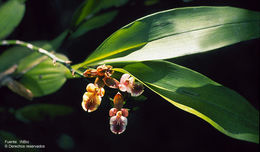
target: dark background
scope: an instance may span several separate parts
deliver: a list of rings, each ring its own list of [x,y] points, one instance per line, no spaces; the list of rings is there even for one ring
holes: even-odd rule
[[[134,108],[138,110],[131,110],[128,119],[129,123],[126,132],[118,136],[111,133],[109,127],[109,119],[108,112],[111,107],[106,96],[101,105],[97,111],[92,113],[85,113],[81,107],[81,99],[88,81],[84,79],[74,79],[68,80],[60,90],[50,95],[29,101],[15,94],[4,87],[0,88],[0,106],[11,109],[16,109],[34,103],[39,103],[62,104],[73,107],[74,111],[71,115],[41,122],[27,124],[15,119],[15,117],[9,113],[1,114],[0,119],[0,129],[10,131],[20,138],[28,140],[35,144],[43,144],[47,147],[44,151],[147,151],[192,151],[207,152],[211,151],[232,152],[254,152],[259,150],[259,145],[239,140],[233,139],[221,133],[205,121],[195,116],[181,110],[166,101],[147,89],[145,89],[144,95],[149,98],[145,101],[139,102],[135,101],[127,103],[126,107]],[[253,105],[259,110],[259,39],[240,43],[213,51],[212,52],[183,57],[173,60],[179,64],[185,66],[201,73],[229,88],[234,90],[246,98]],[[128,2],[125,6],[119,8],[119,14],[112,22],[101,28],[94,30],[75,40],[64,44],[59,51],[65,54],[75,63],[81,62],[100,44],[110,35],[121,27],[136,19],[155,12],[178,7],[193,6],[232,6],[259,11],[260,7],[258,0],[239,1],[237,0],[196,0],[189,2],[184,2],[181,0],[170,0],[172,1],[161,0],[157,4],[149,6],[144,6],[144,1],[138,0],[133,0]],[[69,26],[70,21],[74,11],[83,0],[27,0],[26,5],[26,12],[23,20],[19,26],[8,39],[18,39],[26,41],[41,40],[52,40]],[[66,142],[62,144],[68,147],[63,149],[59,144],[60,138],[66,136]]]

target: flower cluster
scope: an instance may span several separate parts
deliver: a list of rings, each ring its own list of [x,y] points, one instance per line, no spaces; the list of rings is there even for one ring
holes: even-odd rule
[[[114,102],[114,107],[109,111],[110,121],[110,128],[112,132],[116,134],[120,134],[124,132],[126,128],[127,123],[128,111],[127,109],[123,108],[124,102],[124,98],[122,94],[119,92],[126,92],[130,94],[132,95],[130,96],[138,96],[142,94],[144,90],[144,88],[142,84],[138,82],[134,81],[136,80],[128,74],[123,74],[121,77],[120,82],[111,76],[114,72],[112,69],[113,67],[109,65],[102,65],[100,66],[99,66],[95,69],[89,69],[85,71],[83,75],[86,77],[91,78],[96,78],[94,84],[92,83],[88,84],[86,88],[86,91],[83,96],[82,107],[85,111],[89,112],[93,112],[94,111],[98,108],[105,93],[105,91],[104,87],[106,86],[110,88],[117,89],[120,91],[114,96],[113,104]]]

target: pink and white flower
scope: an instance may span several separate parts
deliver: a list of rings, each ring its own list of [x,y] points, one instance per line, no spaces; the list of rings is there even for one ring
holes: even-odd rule
[[[123,74],[121,77],[120,82],[118,86],[120,90],[120,91],[125,92],[127,92],[131,94],[131,96],[138,96],[142,94],[144,90],[144,88],[142,84],[134,81],[136,80],[128,74]]]

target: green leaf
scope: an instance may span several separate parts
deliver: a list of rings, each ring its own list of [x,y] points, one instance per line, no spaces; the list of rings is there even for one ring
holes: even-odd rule
[[[50,94],[59,90],[66,81],[66,75],[70,73],[70,71],[64,66],[58,63],[54,66],[53,61],[45,56],[41,56],[44,58],[38,58],[38,60],[35,60],[28,65],[30,65],[34,64],[36,62],[40,61],[40,63],[38,64],[23,75],[20,81],[26,88],[30,89],[35,97],[38,97]],[[67,59],[66,57],[60,54],[54,54],[58,57],[63,59]],[[25,62],[31,60],[30,56]],[[23,64],[20,65],[23,66]]]
[[[111,12],[104,13],[100,15],[98,15],[88,20],[79,26],[77,30],[75,32],[74,31],[70,37],[70,38],[74,38],[73,39],[78,37],[86,33],[91,30],[101,27],[112,21],[117,14],[117,11],[109,11]]]
[[[22,19],[25,11],[25,4],[22,2],[18,0],[10,0],[4,3],[4,4],[0,6],[0,39],[2,39],[9,35],[18,25]]]
[[[19,82],[33,93],[33,96],[36,97],[43,96],[54,92],[61,88],[61,87],[65,82],[67,77],[71,75],[69,70],[64,66],[58,63],[54,67],[53,61],[46,56],[43,55],[24,47],[14,47],[5,51],[0,57],[0,62],[1,66],[0,69],[0,73],[11,67],[16,64],[18,68],[12,76],[15,78],[20,78]],[[37,42],[33,42],[34,45],[41,47],[47,50],[52,50],[52,46],[48,42],[41,41]],[[55,54],[59,57],[67,60],[66,56],[59,54]]]
[[[125,4],[128,0],[85,0],[81,5],[76,11],[74,17],[73,15],[72,24],[71,23],[73,29],[74,28],[80,25],[83,21],[91,18],[92,17],[98,12],[103,9],[107,9],[107,8],[115,6],[117,7]]]
[[[147,62],[134,63],[124,66],[123,69],[114,69],[124,73],[128,72],[144,84],[150,89],[177,107],[183,110],[193,114],[205,120],[218,130],[227,135],[234,138],[257,143],[259,142],[259,112],[244,98],[237,93],[215,82],[199,73],[178,65],[164,61],[145,61]]]
[[[106,9],[110,7],[119,7],[126,4],[128,1],[129,0],[102,0],[102,8]]]
[[[58,117],[71,114],[73,111],[74,110],[70,107],[62,105],[46,104],[33,104],[26,106],[17,110],[15,113],[16,118],[19,120],[27,123],[28,122],[37,122],[47,120],[52,120]]]
[[[195,53],[204,52],[226,46],[243,41],[260,37],[260,13],[243,9],[231,7],[189,7],[187,8],[180,8],[159,12],[139,19],[125,26],[117,31],[104,41],[83,63],[74,66],[74,68],[84,67],[106,63],[120,62],[141,61],[173,58]]]
[[[27,56],[33,53],[34,52],[24,47],[13,47],[9,49],[8,49],[1,54],[0,57],[0,72],[2,72],[6,70],[12,66],[19,63],[21,59],[22,59]]]
[[[57,50],[63,43],[69,32],[70,31],[66,30],[64,31],[59,35],[51,41],[50,42],[50,43],[54,50]]]
[[[144,3],[144,5],[148,6],[157,4],[158,2],[159,4],[159,0],[145,0]]]
[[[99,4],[100,4],[102,0],[85,0],[81,5],[76,11],[74,17],[73,15],[72,23],[72,27],[76,27],[77,26],[84,20],[95,13],[101,8],[99,8]]]
[[[92,22],[97,22],[95,18],[91,23],[83,23],[84,22],[93,17],[95,17],[94,15],[100,11],[100,10],[115,6],[118,7],[125,4],[128,0],[85,0],[81,5],[76,11],[72,19],[71,25],[71,29],[73,30],[82,24],[82,23],[85,25],[80,27],[82,31],[82,28],[86,27],[86,25],[94,23]],[[104,21],[106,25],[107,21],[108,22],[106,18]],[[101,18],[103,17],[98,17]],[[92,27],[91,29],[93,29]]]

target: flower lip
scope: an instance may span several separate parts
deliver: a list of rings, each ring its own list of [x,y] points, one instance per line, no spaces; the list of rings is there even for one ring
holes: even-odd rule
[[[134,97],[141,95],[142,94],[144,90],[144,86],[140,83],[139,82],[135,82],[131,90],[131,96],[136,96]]]
[[[83,110],[87,111],[88,112],[92,112],[96,110],[99,106],[101,102],[101,97],[91,92],[85,92],[83,96],[82,106]]]
[[[115,115],[117,116],[112,116],[110,119],[110,130],[115,134],[119,134],[123,133],[126,129],[127,123],[127,118],[123,116],[121,116],[119,117],[120,114]]]

